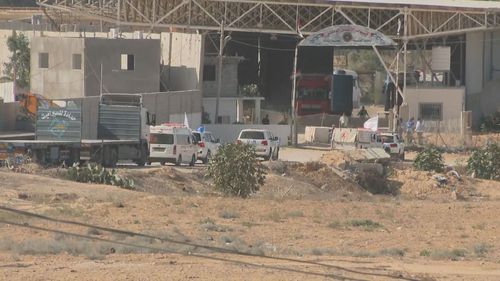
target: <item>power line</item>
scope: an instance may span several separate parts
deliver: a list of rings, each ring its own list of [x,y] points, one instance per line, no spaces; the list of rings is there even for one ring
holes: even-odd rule
[[[49,221],[51,222],[67,224],[98,229],[99,230],[117,234],[147,238],[170,243],[194,247],[195,248],[202,248],[216,252],[268,259],[292,262],[323,266],[337,269],[356,274],[360,274],[382,276],[390,278],[413,281],[416,280],[399,276],[384,274],[371,273],[353,270],[338,266],[314,262],[281,257],[274,257],[243,252],[218,247],[210,246],[187,242],[179,241],[168,238],[163,238],[151,235],[135,232],[93,225],[85,223],[53,218],[46,216],[16,209],[3,206],[0,206],[0,210],[9,212],[25,216]],[[79,234],[73,234],[56,230],[53,231],[49,229],[38,229],[41,230],[76,236],[81,238],[86,237],[90,239],[98,240],[103,238],[94,239],[96,237]],[[13,223],[13,225],[24,227],[36,227],[18,223]],[[1,220],[0,223],[10,223]],[[101,242],[106,242],[113,241],[104,239],[107,240]]]
[[[277,51],[290,52],[295,52],[295,49],[284,49],[280,48],[264,47],[261,46],[260,49],[267,50]],[[251,47],[258,48],[260,47],[258,46],[253,44],[240,41],[233,39],[231,39],[230,42],[235,42],[235,43]]]
[[[32,225],[13,222],[0,219],[0,223],[8,224],[23,228],[26,228],[41,231],[86,239],[91,240],[113,244],[145,249],[156,251],[180,254],[187,256],[191,256],[206,259],[222,261],[251,266],[288,271],[309,275],[313,275],[328,278],[334,278],[340,280],[365,281],[365,279],[357,279],[335,274],[328,274],[313,272],[309,272],[301,270],[265,265],[227,259],[189,252],[187,254],[165,249],[166,248],[135,244],[118,241],[81,234],[46,228],[44,227],[32,226]]]

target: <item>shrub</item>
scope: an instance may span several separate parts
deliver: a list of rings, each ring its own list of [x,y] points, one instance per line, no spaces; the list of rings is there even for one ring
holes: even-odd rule
[[[92,163],[90,163],[85,166],[80,167],[78,164],[76,164],[69,168],[66,173],[66,177],[70,180],[87,183],[107,184],[110,185],[117,186],[128,189],[134,189],[134,183],[132,179],[128,179],[117,175],[115,169],[109,170],[104,168],[100,165]]]
[[[500,130],[500,111],[497,111],[488,116],[482,116],[480,120],[480,130],[483,132],[499,132]]]
[[[444,169],[444,165],[441,151],[434,147],[430,147],[418,153],[414,161],[414,167],[420,170],[427,171],[433,171],[440,172]]]
[[[383,225],[377,222],[373,221],[369,219],[365,219],[359,220],[355,219],[347,222],[347,225],[354,227],[358,227],[362,228],[367,231],[372,231],[376,229],[376,228],[380,228],[384,226]]]
[[[224,210],[219,213],[219,216],[220,218],[229,219],[239,218],[240,217],[239,213],[232,211],[228,210]]]
[[[253,147],[248,145],[236,144],[227,144],[220,147],[217,154],[211,160],[208,167],[208,176],[212,178],[214,183],[215,189],[227,195],[233,195],[245,198],[258,191],[260,186],[264,184],[265,177],[266,173],[263,165],[258,161],[257,156]]]
[[[467,171],[471,174],[478,178],[500,180],[500,161],[497,159],[500,159],[500,147],[496,144],[489,144],[485,147],[474,151],[468,160],[467,167]]]

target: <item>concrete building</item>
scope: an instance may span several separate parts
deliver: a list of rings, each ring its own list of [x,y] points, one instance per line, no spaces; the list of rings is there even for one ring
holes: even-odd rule
[[[100,73],[101,67],[100,58],[103,58],[103,92],[120,93],[145,93],[145,104],[152,113],[156,113],[159,122],[183,122],[185,112],[193,126],[201,124],[202,107],[201,101],[204,35],[193,33],[168,32],[144,34],[140,32],[125,32],[117,34],[113,29],[108,32],[61,32],[22,30],[17,30],[16,33],[22,33],[29,39],[32,50],[32,91],[50,98],[77,98],[100,95]],[[3,63],[8,61],[11,55],[6,44],[7,38],[13,34],[14,30],[0,30],[0,72],[3,71]],[[134,57],[134,70],[122,70],[122,52],[128,55],[138,52]],[[39,52],[48,54],[49,68],[39,69]],[[73,69],[73,63],[77,64],[80,58],[78,51],[81,55],[82,70]],[[124,41],[126,46],[121,46]]]
[[[31,41],[31,91],[50,99],[65,98],[75,98],[93,96],[98,96],[102,93],[137,93],[160,92],[160,40],[148,39],[112,39],[90,38],[64,38],[34,37]]]
[[[473,121],[477,126],[481,117],[489,115],[496,111],[500,111],[500,31],[489,32],[475,32],[466,34],[466,60],[465,58],[466,70],[465,82],[466,90],[466,109],[472,111]]]
[[[245,123],[244,114],[245,108],[244,104],[249,104],[250,108],[247,107],[251,117],[250,123],[260,123],[261,117],[261,101],[265,99],[262,97],[243,96],[239,91],[238,74],[238,65],[245,58],[239,57],[223,57],[222,70],[222,84],[219,102],[219,119],[217,123],[227,124],[236,123]],[[219,57],[205,57],[203,72],[203,110],[211,124],[216,122],[215,117],[219,77]]]
[[[461,119],[461,112],[464,111],[465,105],[465,87],[448,87],[446,88],[430,88],[426,89],[418,88],[407,88],[405,95],[406,95],[406,100],[408,104],[408,116],[402,117],[406,120],[412,117],[430,121],[457,120]]]

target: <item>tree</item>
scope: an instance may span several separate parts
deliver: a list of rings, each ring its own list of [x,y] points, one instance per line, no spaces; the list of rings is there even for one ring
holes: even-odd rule
[[[10,62],[4,64],[4,74],[8,76],[12,81],[16,80],[17,84],[18,85],[23,88],[29,87],[30,79],[30,51],[28,38],[23,34],[19,34],[15,33],[7,39],[7,44],[9,51],[13,54],[10,58]]]
[[[208,168],[208,176],[212,178],[214,183],[215,189],[227,195],[239,196],[245,198],[258,191],[264,183],[266,172],[262,164],[258,161],[257,156],[253,147],[245,144],[225,144],[219,148],[218,153],[210,160]]]

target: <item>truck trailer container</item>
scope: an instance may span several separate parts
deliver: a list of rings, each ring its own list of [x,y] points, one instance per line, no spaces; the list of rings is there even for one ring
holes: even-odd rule
[[[83,112],[81,101],[53,101],[57,106],[38,108],[35,123],[35,140],[0,140],[0,155],[7,155],[3,157],[12,157],[12,153],[23,152],[30,155],[34,161],[43,164],[64,163],[68,164],[87,161],[99,163],[105,166],[115,166],[118,161],[131,161],[140,166],[146,165],[149,155],[149,126],[155,124],[155,116],[150,114],[143,105],[141,95],[127,94],[105,94],[100,97],[98,108],[98,119],[96,123],[97,139],[87,139],[82,136],[82,123],[87,118],[91,118],[90,114]]]

